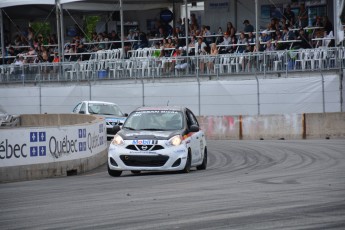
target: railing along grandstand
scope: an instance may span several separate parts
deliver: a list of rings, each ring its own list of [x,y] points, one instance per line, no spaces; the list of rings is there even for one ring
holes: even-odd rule
[[[214,56],[209,55],[156,57],[152,56],[155,49],[151,48],[145,48],[132,51],[125,57],[120,49],[102,51],[98,51],[94,53],[88,53],[68,54],[71,55],[88,55],[88,60],[72,62],[44,63],[16,65],[0,65],[0,83],[32,83],[46,81],[88,81],[116,79],[162,78],[175,77],[179,77],[228,76],[258,73],[265,74],[278,73],[287,75],[292,72],[305,71],[321,71],[333,69],[341,69],[345,67],[345,47],[321,47],[311,49],[285,50],[265,52],[234,53],[226,54],[221,54]]]

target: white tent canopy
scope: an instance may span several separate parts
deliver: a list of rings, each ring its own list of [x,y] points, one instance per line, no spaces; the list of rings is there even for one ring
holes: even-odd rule
[[[106,11],[110,11],[119,10],[119,0],[43,0],[45,1],[39,0],[2,0],[0,3],[0,8],[4,8],[9,7],[27,5],[54,5],[58,2],[64,6],[62,7],[66,9],[79,10],[83,10]],[[165,7],[170,6],[174,3],[184,3],[184,0],[140,0],[142,1],[136,0],[123,0],[122,2],[123,6],[123,10],[145,10],[161,8]]]

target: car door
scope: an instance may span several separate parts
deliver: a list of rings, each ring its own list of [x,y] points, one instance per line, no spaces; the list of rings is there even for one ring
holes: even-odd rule
[[[203,144],[202,135],[200,131],[198,132],[191,132],[191,141],[192,159],[192,165],[197,163],[198,161],[199,163],[202,158],[202,155],[201,148]],[[188,109],[186,110],[186,114],[188,129],[190,129],[191,125],[195,125],[199,126],[198,122],[196,118],[192,112]]]

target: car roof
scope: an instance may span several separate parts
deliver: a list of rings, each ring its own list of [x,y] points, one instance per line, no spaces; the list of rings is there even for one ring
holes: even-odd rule
[[[112,102],[98,101],[83,101],[81,102],[87,103],[91,103],[104,104],[108,104],[117,105],[117,104]]]
[[[180,106],[143,106],[145,107],[140,107],[135,110],[136,111],[142,111],[153,110],[157,110],[161,111],[168,110],[179,111],[183,112],[185,109],[184,107]]]

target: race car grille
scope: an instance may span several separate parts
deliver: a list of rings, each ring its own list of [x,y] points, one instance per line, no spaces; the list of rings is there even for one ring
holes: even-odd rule
[[[107,128],[107,134],[110,134],[115,135],[115,132],[113,128]]]
[[[170,158],[167,156],[149,156],[131,155],[121,155],[120,158],[123,162],[124,164],[128,166],[147,167],[160,167],[164,165],[167,161]]]
[[[160,145],[128,145],[126,148],[130,150],[141,151],[154,151],[164,149],[164,147]]]
[[[108,124],[113,126],[118,125],[120,126],[124,124],[121,122],[107,122]]]

